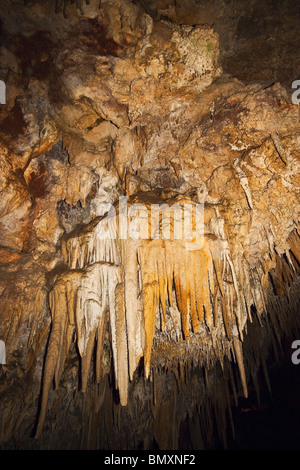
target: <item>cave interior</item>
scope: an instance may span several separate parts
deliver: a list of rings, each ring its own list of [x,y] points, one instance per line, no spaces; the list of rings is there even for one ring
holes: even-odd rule
[[[0,0],[0,446],[0,450],[200,451],[213,450],[300,450],[300,203],[300,9],[297,0]]]

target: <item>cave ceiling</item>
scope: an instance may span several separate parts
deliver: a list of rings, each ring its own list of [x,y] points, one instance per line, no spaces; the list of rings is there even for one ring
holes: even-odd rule
[[[292,97],[292,85],[300,76],[299,9],[296,2],[127,0],[87,1],[0,1],[0,79],[5,85],[6,100],[0,107],[0,338],[6,345],[6,360],[0,371],[0,446],[11,448],[151,448],[154,440],[159,449],[177,448],[180,431],[188,410],[194,447],[210,446],[215,433],[210,412],[214,409],[218,438],[226,444],[226,428],[232,426],[231,405],[241,396],[247,397],[249,380],[257,385],[261,369],[269,388],[266,360],[271,349],[277,351],[284,336],[291,337],[299,330],[300,214],[300,106]],[[174,236],[189,208],[192,236],[184,231]],[[163,237],[163,206],[172,214],[168,234]],[[162,209],[155,221],[150,216],[155,209]]]

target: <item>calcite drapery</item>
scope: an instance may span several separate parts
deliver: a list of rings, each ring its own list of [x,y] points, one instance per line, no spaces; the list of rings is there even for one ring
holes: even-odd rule
[[[191,340],[191,332],[200,344],[202,340],[200,328],[206,328],[213,337],[218,333],[229,341],[239,369],[244,395],[248,394],[242,347],[243,335],[247,321],[251,319],[251,305],[255,305],[260,315],[266,312],[264,289],[262,283],[266,282],[252,270],[242,257],[233,261],[224,228],[224,220],[220,215],[217,207],[208,211],[209,215],[204,216],[198,232],[193,231],[194,238],[164,238],[162,229],[166,221],[170,222],[170,233],[175,234],[176,215],[167,220],[161,217],[155,220],[150,217],[151,205],[163,209],[170,200],[162,201],[150,193],[131,197],[130,202],[140,209],[145,207],[146,211],[138,222],[146,225],[146,232],[137,231],[133,239],[128,237],[127,226],[135,220],[135,215],[126,221],[126,233],[120,217],[117,225],[115,217],[122,212],[121,204],[79,231],[69,234],[62,242],[62,252],[69,270],[59,275],[50,294],[50,307],[52,314],[52,328],[46,361],[42,404],[37,436],[41,433],[46,411],[48,393],[53,376],[58,385],[73,334],[76,329],[76,340],[81,358],[81,390],[86,389],[93,349],[96,341],[96,379],[98,383],[101,375],[101,354],[104,339],[103,335],[105,316],[107,312],[110,324],[115,380],[115,386],[119,390],[120,402],[123,406],[127,405],[129,383],[132,379],[140,359],[144,356],[144,372],[147,379],[150,373],[152,345],[157,324],[162,332],[165,328],[166,309],[171,312],[175,302],[180,314],[184,340]],[[270,276],[278,294],[284,293],[298,271],[299,253],[299,236],[295,230],[289,237],[291,250],[290,261],[283,267],[278,255],[273,264],[275,270]],[[192,208],[197,206],[194,200],[185,196],[178,199],[176,207],[187,205]],[[222,347],[217,354],[222,363],[224,353]],[[205,204],[200,205],[205,212]],[[150,233],[155,235],[148,239]]]
[[[195,215],[190,220],[194,229],[189,238],[175,237],[176,213],[170,219],[148,217],[152,206],[162,209],[166,207],[183,208],[187,206],[195,209],[199,204],[186,196],[179,198],[174,206],[167,200],[161,201],[153,195],[143,194],[131,198],[130,203],[146,210],[139,222],[144,222],[148,233],[153,233],[152,239],[138,229],[134,238],[130,238],[122,225],[123,218],[116,224],[115,214],[121,215],[120,205],[81,230],[67,236],[62,245],[62,252],[70,270],[59,275],[50,294],[50,307],[52,314],[52,328],[46,361],[42,404],[37,436],[40,434],[45,416],[48,393],[54,375],[57,386],[75,327],[78,349],[81,358],[82,390],[85,392],[94,343],[97,342],[96,359],[96,376],[99,381],[101,367],[100,352],[103,346],[103,327],[105,311],[109,312],[115,379],[115,383],[119,392],[121,405],[127,405],[128,385],[138,365],[140,358],[144,357],[145,378],[149,378],[152,346],[158,315],[160,316],[160,327],[163,331],[165,327],[166,308],[173,307],[173,290],[180,315],[184,339],[189,341],[191,332],[198,335],[201,343],[200,327],[204,325],[211,334],[222,323],[224,336],[230,340],[237,359],[245,395],[248,395],[242,353],[241,340],[252,302],[244,297],[242,272],[237,273],[233,263],[224,230],[224,221],[220,216],[217,209],[210,211],[210,217],[204,217],[205,205],[201,204],[202,219],[195,228]],[[165,222],[169,222],[172,238],[163,238]],[[132,215],[126,223],[131,224],[138,220]],[[180,223],[186,229],[184,218]],[[238,260],[241,267],[243,260]]]
[[[284,333],[295,334],[299,264],[299,107],[291,103],[288,89],[275,82],[242,82],[221,72],[217,34],[207,26],[175,24],[163,18],[156,20],[137,3],[125,0],[59,2],[64,14],[54,11],[54,2],[18,2],[18,12],[10,0],[3,0],[1,19],[0,78],[6,80],[7,104],[1,107],[0,199],[0,336],[7,344],[7,363],[0,378],[0,440],[10,446],[60,446],[112,446],[122,434],[122,446],[129,446],[125,436],[130,435],[136,445],[137,416],[143,411],[148,434],[144,445],[151,447],[152,433],[160,446],[178,442],[177,428],[170,438],[160,414],[165,413],[178,429],[186,415],[186,402],[191,410],[197,408],[208,437],[213,433],[209,407],[215,407],[220,434],[224,440],[225,409],[233,395],[236,401],[242,387],[246,396],[248,381],[256,382],[260,363],[267,378],[265,359],[274,334],[279,344]],[[125,228],[110,224],[103,240],[103,203],[120,211],[116,200],[122,195],[149,207],[151,191],[156,194],[156,202],[173,204],[179,196],[204,204],[205,237],[201,249],[188,251],[184,240],[122,239]],[[42,377],[44,381],[38,439],[33,445],[29,437],[34,426]],[[245,353],[250,320],[264,326]],[[236,361],[242,383],[235,384],[228,361]],[[67,439],[71,430],[81,429],[75,439]],[[84,394],[77,392],[77,371]],[[47,422],[41,433],[49,396]],[[186,18],[177,3],[175,10]],[[221,7],[227,11],[235,1]],[[115,417],[110,429],[110,412]],[[84,424],[76,426],[78,415]],[[117,387],[119,394],[108,394]],[[57,387],[51,391],[53,377]]]

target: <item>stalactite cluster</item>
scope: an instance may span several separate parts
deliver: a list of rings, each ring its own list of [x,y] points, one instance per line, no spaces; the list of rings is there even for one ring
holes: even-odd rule
[[[145,448],[211,447],[216,437],[225,447],[229,430],[235,434],[232,408],[255,390],[259,401],[261,381],[271,390],[268,374],[268,354],[279,356],[285,337],[294,340],[299,331],[300,227],[300,152],[300,108],[291,98],[290,80],[297,78],[298,20],[293,2],[247,2],[247,7],[234,0],[214,3],[185,0],[176,2],[148,0],[82,0],[16,1],[3,0],[0,15],[0,80],[5,82],[6,102],[0,109],[0,340],[5,344],[6,362],[0,369],[0,448]],[[275,20],[280,34],[273,29]]]
[[[183,340],[190,341],[192,332],[201,349],[203,327],[214,339],[218,329],[219,340],[223,336],[229,343],[239,369],[244,395],[247,396],[247,381],[245,371],[242,344],[246,323],[251,320],[251,310],[254,305],[259,315],[267,313],[265,293],[269,282],[263,280],[263,273],[271,279],[277,295],[285,294],[299,268],[299,235],[295,229],[289,236],[290,250],[286,259],[274,255],[273,268],[264,268],[261,274],[255,269],[251,269],[240,256],[233,261],[224,228],[224,221],[216,208],[208,210],[202,233],[194,231],[194,239],[163,239],[162,223],[155,227],[151,218],[151,202],[166,202],[145,194],[131,198],[138,207],[141,203],[146,210],[142,220],[146,227],[147,236],[141,237],[141,231],[134,240],[124,234],[124,227],[111,216],[101,217],[83,229],[66,237],[62,243],[62,252],[69,269],[58,276],[50,293],[50,306],[52,317],[52,328],[47,352],[43,388],[43,395],[37,437],[41,432],[45,416],[49,391],[53,378],[57,387],[75,330],[76,342],[81,359],[81,390],[86,390],[93,350],[96,343],[96,379],[98,384],[101,376],[101,353],[103,346],[106,313],[109,319],[115,379],[115,385],[119,392],[120,404],[127,406],[129,384],[132,380],[141,358],[143,357],[145,379],[149,378],[151,366],[151,355],[157,322],[161,331],[165,331],[166,311],[171,312],[174,307],[180,312]],[[223,363],[227,349],[220,346],[210,351]],[[185,196],[179,203],[195,206],[195,202]],[[173,235],[176,220],[174,215],[169,226]],[[148,239],[148,233],[153,233],[159,229],[159,236]],[[120,207],[116,206],[116,214],[120,214]]]

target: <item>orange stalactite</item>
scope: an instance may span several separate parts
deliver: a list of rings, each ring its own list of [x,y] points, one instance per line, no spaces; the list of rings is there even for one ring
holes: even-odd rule
[[[161,311],[161,328],[163,332],[165,328],[166,311],[167,297],[168,292],[167,291],[167,278],[166,274],[165,257],[165,253],[162,253],[162,256],[158,259],[156,260],[157,264],[158,279],[159,287],[159,292]]]
[[[199,332],[199,321],[197,312],[196,297],[197,286],[196,275],[196,267],[195,256],[193,256],[191,262],[191,272],[190,287],[191,285],[190,292],[190,297],[189,301],[190,307],[190,312],[192,323],[193,330],[195,333]]]
[[[102,219],[63,241],[63,255],[70,269],[58,276],[49,297],[52,320],[52,327],[47,354],[41,412],[37,435],[41,432],[46,413],[47,400],[53,378],[58,386],[75,328],[78,349],[81,359],[81,373],[82,391],[86,391],[92,357],[92,352],[96,342],[96,381],[100,381],[102,364],[101,360],[107,320],[109,322],[116,388],[119,392],[121,406],[126,406],[128,398],[128,388],[141,358],[144,357],[144,374],[147,379],[150,375],[153,343],[157,330],[164,331],[170,328],[170,316],[174,327],[177,320],[172,315],[179,314],[181,331],[185,340],[191,341],[197,333],[201,344],[201,330],[211,335],[214,354],[222,363],[226,354],[223,343],[216,342],[215,331],[223,328],[222,336],[233,348],[238,367],[245,396],[248,390],[243,359],[242,343],[245,320],[254,298],[259,313],[266,310],[258,269],[249,270],[244,257],[232,260],[229,247],[222,231],[222,222],[218,216],[216,227],[216,235],[209,237],[204,236],[200,245],[184,239],[144,239],[100,240]],[[278,290],[284,293],[292,281],[297,266],[291,257],[289,261],[277,258],[277,262],[272,274]],[[295,231],[289,238],[291,252],[296,259],[299,254],[299,237]],[[141,199],[148,207],[150,203],[145,196]],[[133,202],[141,202],[136,197]],[[208,364],[212,357],[207,357]],[[110,232],[114,227],[108,226]]]

